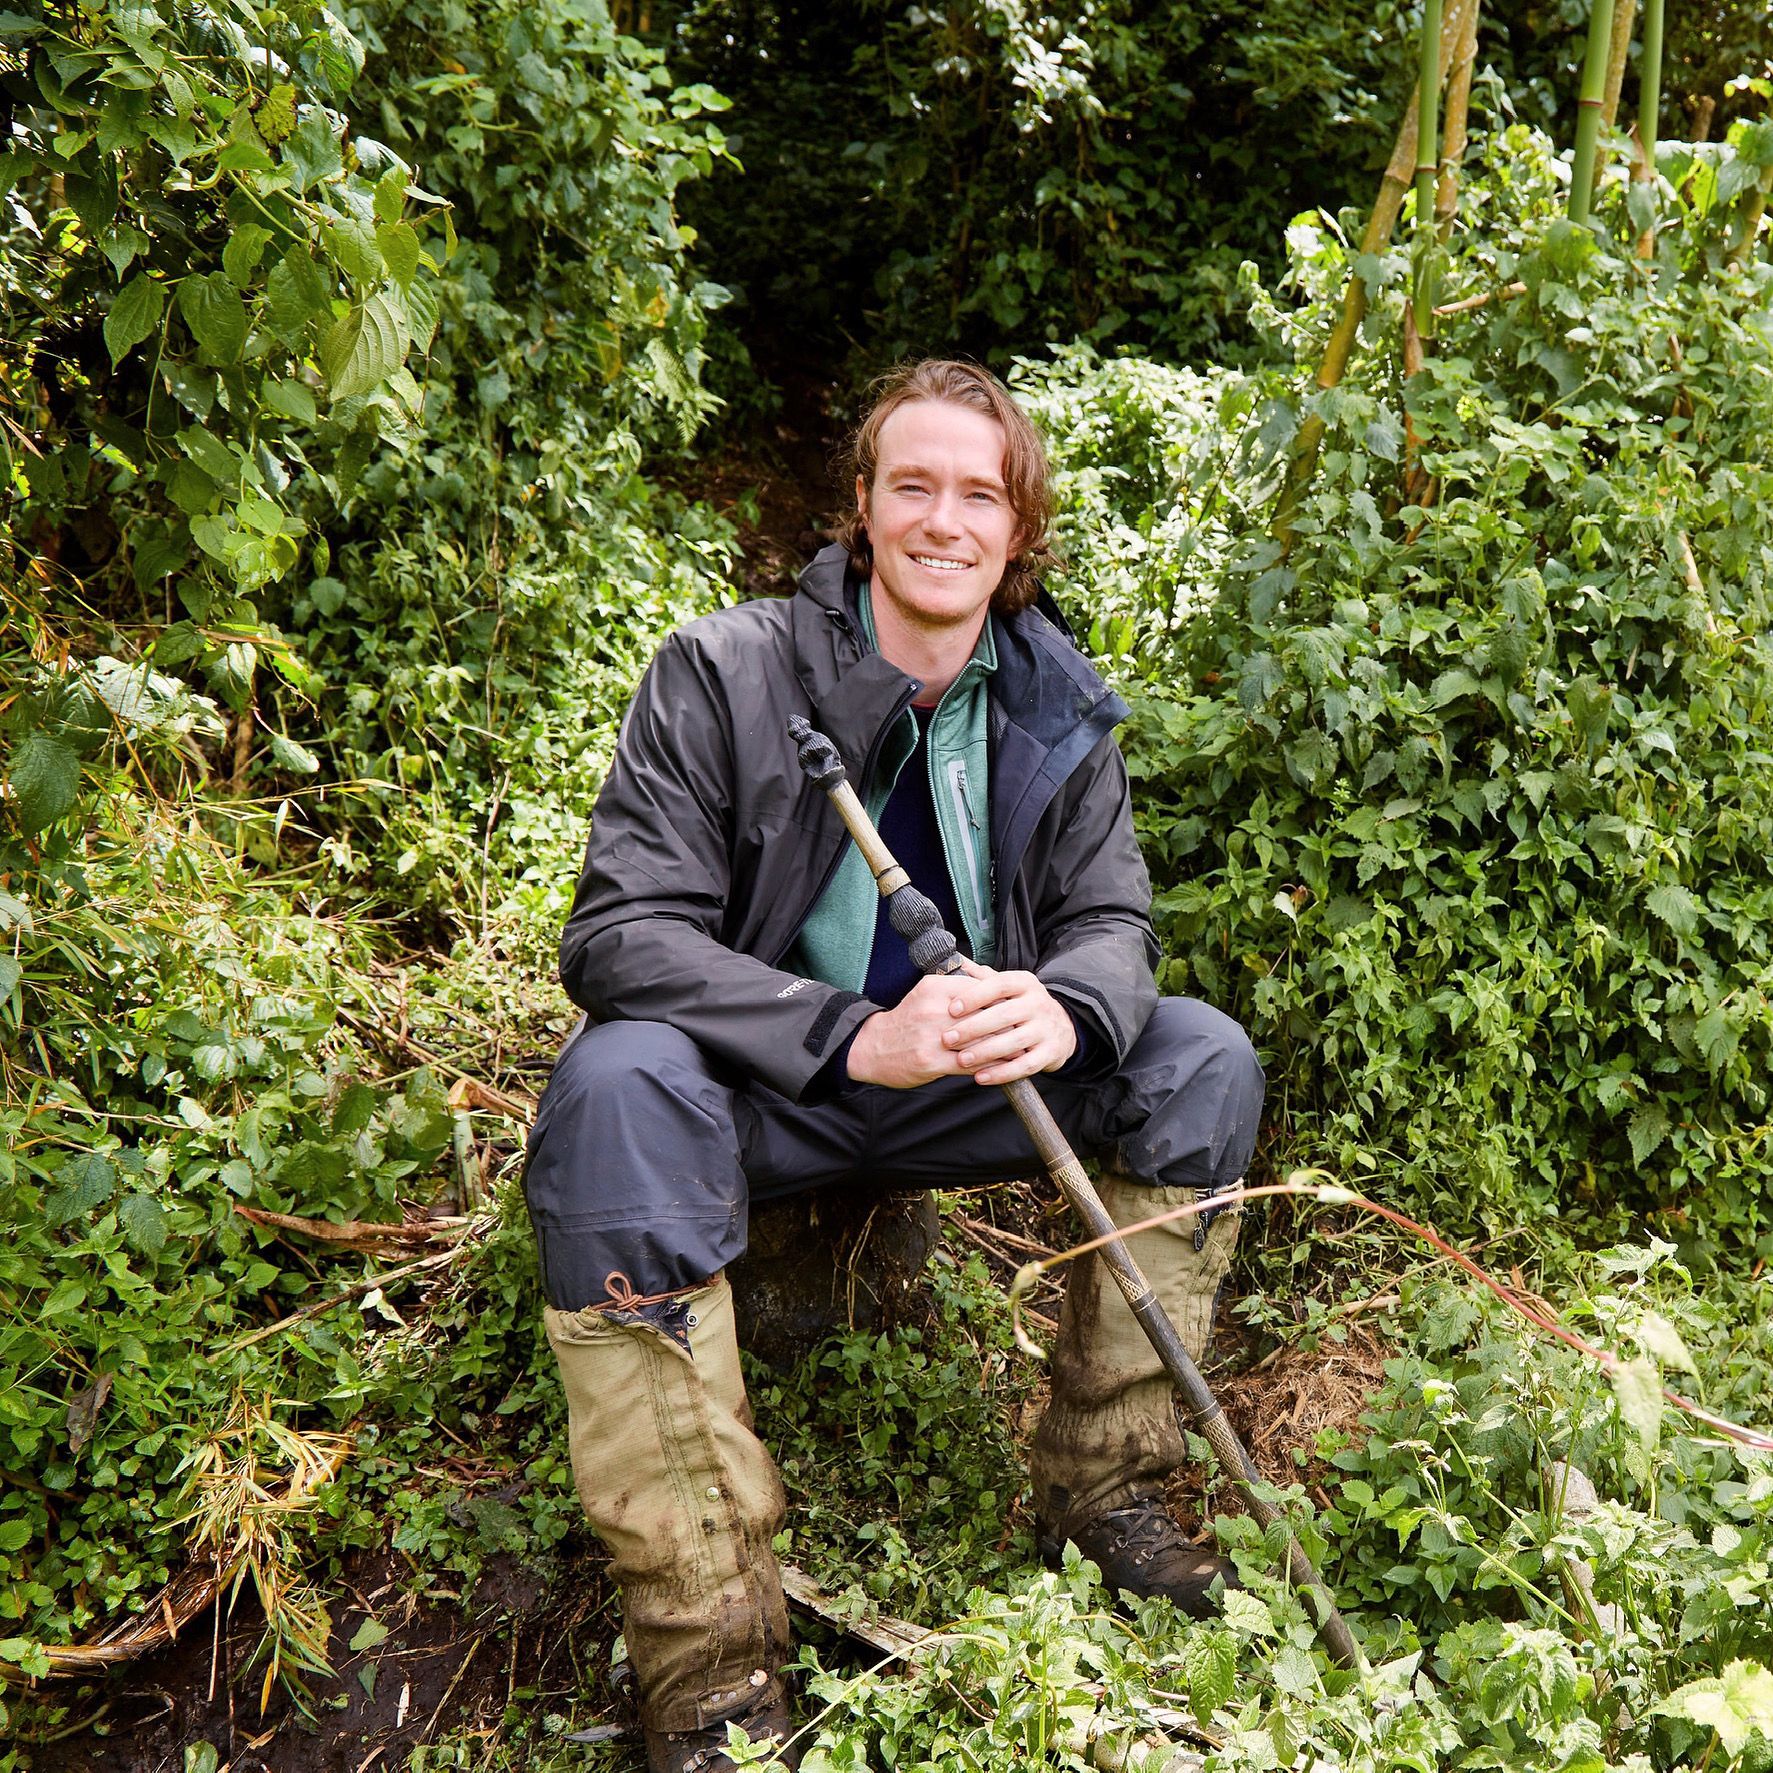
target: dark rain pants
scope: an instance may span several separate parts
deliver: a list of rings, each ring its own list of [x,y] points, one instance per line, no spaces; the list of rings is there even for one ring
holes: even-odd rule
[[[540,1105],[526,1160],[525,1187],[548,1300],[557,1310],[576,1311],[628,1292],[649,1296],[702,1285],[745,1252],[749,1202],[825,1187],[943,1187],[1012,1180],[1040,1170],[1025,1132],[1001,1090],[958,1077],[903,1091],[870,1086],[821,1105],[798,1105],[757,1082],[720,1075],[690,1038],[661,1023],[621,1021],[582,1026],[563,1049]],[[1217,1192],[1243,1177],[1254,1147],[1263,1093],[1263,1075],[1244,1031],[1223,1013],[1193,999],[1163,998],[1120,1069],[1112,1075],[1042,1076],[1036,1084],[1075,1149],[1136,1182]]]

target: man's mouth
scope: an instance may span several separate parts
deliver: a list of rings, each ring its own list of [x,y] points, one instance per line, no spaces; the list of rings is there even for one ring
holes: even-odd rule
[[[959,571],[968,569],[972,563],[966,561],[943,558],[930,555],[913,553],[910,558],[918,565],[935,570],[944,571]]]

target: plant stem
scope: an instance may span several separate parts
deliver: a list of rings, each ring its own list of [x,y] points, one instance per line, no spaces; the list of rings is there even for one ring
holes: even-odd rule
[[[1376,256],[1389,242],[1413,175],[1417,152],[1419,93],[1413,90],[1372,212],[1360,242],[1358,257]],[[1307,415],[1294,441],[1293,452],[1271,523],[1271,534],[1290,549],[1297,508],[1312,478],[1326,426],[1318,415]],[[1345,290],[1342,312],[1329,338],[1316,377],[1316,387],[1323,392],[1340,385],[1366,312],[1366,283],[1358,270],[1352,272]],[[1447,12],[1450,28],[1442,32],[1443,51],[1462,38],[1468,15],[1476,12],[1478,0],[1452,0]]]
[[[1456,212],[1459,170],[1467,140],[1470,90],[1475,63],[1477,33],[1480,5],[1474,2],[1465,15],[1464,29],[1456,34],[1451,57],[1435,213],[1438,236],[1443,243],[1448,239]]]
[[[1637,9],[1637,0],[1616,0],[1611,28],[1601,122],[1610,131],[1615,125],[1625,70],[1629,61],[1629,50]]]
[[[1439,95],[1442,73],[1442,0],[1425,0],[1419,59],[1418,92],[1419,122],[1415,172],[1414,271],[1413,306],[1417,335],[1425,340],[1433,335],[1433,256],[1437,241],[1434,215],[1439,164]]]
[[[1664,0],[1646,0],[1643,23],[1638,124],[1638,136],[1650,179],[1654,179],[1658,135],[1664,19]]]
[[[1572,162],[1568,217],[1573,222],[1586,223],[1590,216],[1597,163],[1596,152],[1602,117],[1614,4],[1614,0],[1593,0],[1584,65]]]

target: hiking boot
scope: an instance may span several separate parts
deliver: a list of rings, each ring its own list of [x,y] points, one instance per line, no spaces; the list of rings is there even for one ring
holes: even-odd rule
[[[771,1738],[782,1744],[794,1733],[785,1688],[779,1678],[770,1678],[756,1689],[756,1696],[727,1718],[697,1728],[679,1731],[645,1730],[649,1773],[734,1773],[734,1763],[727,1753],[728,1724],[736,1724],[753,1743]],[[790,1769],[798,1766],[800,1755],[797,1749],[783,1751],[777,1758]]]
[[[1234,1565],[1211,1551],[1189,1543],[1158,1492],[1147,1492],[1062,1534],[1042,1528],[1039,1539],[1040,1555],[1049,1568],[1062,1568],[1065,1540],[1075,1543],[1081,1553],[1101,1569],[1104,1585],[1113,1593],[1126,1591],[1141,1599],[1162,1596],[1192,1618],[1213,1617],[1221,1610],[1218,1595],[1212,1592],[1215,1582],[1229,1588],[1241,1587]]]

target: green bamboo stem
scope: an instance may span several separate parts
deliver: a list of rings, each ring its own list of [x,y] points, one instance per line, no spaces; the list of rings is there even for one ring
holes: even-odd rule
[[[1412,298],[1417,335],[1425,340],[1433,335],[1433,263],[1437,237],[1434,214],[1439,166],[1439,97],[1442,74],[1441,46],[1443,17],[1442,0],[1424,0],[1418,83],[1418,137],[1415,172],[1414,270]]]
[[[1607,63],[1610,50],[1614,0],[1593,0],[1584,65],[1572,162],[1568,217],[1573,222],[1586,223],[1590,216],[1596,167],[1596,153],[1604,104]]]
[[[1633,181],[1650,185],[1653,202],[1656,190],[1656,157],[1658,136],[1664,24],[1664,0],[1645,0],[1640,65],[1639,109],[1635,132],[1636,153],[1632,171]],[[1649,260],[1654,254],[1655,231],[1652,225],[1643,229],[1636,242],[1636,257]]]
[[[1638,137],[1650,177],[1654,179],[1658,136],[1664,24],[1664,0],[1645,0],[1640,70]]]
[[[1417,151],[1419,93],[1414,87],[1358,251],[1360,256],[1374,256],[1389,243],[1414,173]],[[1298,507],[1313,476],[1326,427],[1321,417],[1311,413],[1301,424],[1271,524],[1271,535],[1290,548]],[[1323,392],[1340,385],[1366,312],[1366,284],[1359,272],[1352,273],[1345,288],[1342,312],[1326,344],[1316,377],[1316,387]],[[1443,55],[1449,56],[1465,30],[1468,15],[1475,12],[1479,0],[1450,0],[1442,42]]]

